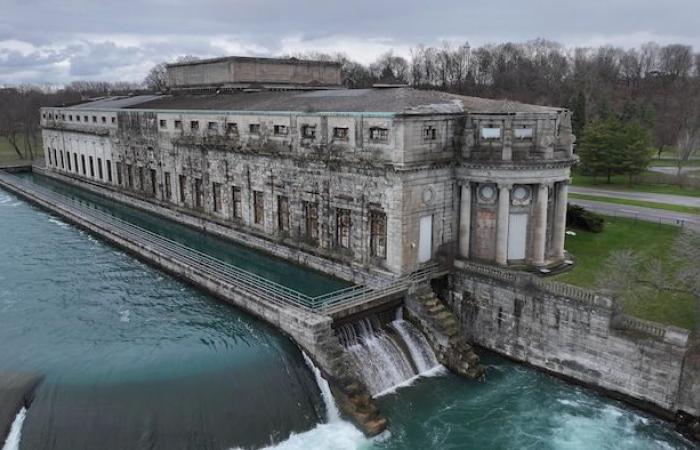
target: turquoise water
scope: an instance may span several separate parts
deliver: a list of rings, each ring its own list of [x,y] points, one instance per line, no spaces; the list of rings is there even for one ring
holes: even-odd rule
[[[0,189],[0,373],[20,371],[45,375],[22,428],[21,449],[151,449],[256,447],[276,444],[277,448],[322,449],[365,448],[388,449],[594,449],[598,448],[621,449],[694,448],[665,422],[533,370],[491,355],[483,359],[490,368],[485,382],[466,381],[448,374],[424,379],[379,399],[380,407],[390,420],[389,432],[377,440],[367,440],[349,423],[339,420],[327,423],[319,390],[297,347],[270,327],[155,270]],[[171,238],[186,239],[171,228]]]

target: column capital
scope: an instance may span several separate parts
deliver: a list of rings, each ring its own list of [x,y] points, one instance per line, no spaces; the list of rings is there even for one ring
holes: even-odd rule
[[[511,190],[513,186],[513,183],[498,183],[497,185],[499,190],[508,189],[506,190]]]

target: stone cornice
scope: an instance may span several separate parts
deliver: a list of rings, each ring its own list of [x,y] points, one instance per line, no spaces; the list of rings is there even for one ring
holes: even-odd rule
[[[576,164],[578,160],[575,158],[564,160],[548,160],[526,161],[464,161],[459,164],[460,167],[470,169],[513,170],[535,170],[550,169],[569,168]]]

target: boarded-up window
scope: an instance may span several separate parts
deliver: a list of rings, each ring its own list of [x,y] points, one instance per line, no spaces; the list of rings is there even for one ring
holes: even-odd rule
[[[260,225],[264,224],[264,193],[256,191],[254,193],[254,223]]]
[[[157,186],[157,182],[156,178],[157,178],[156,170],[154,169],[150,169],[150,175],[151,193],[154,197],[156,194]]]
[[[203,206],[203,198],[202,179],[200,178],[195,178],[195,207],[198,208],[202,208]]]
[[[232,186],[232,190],[233,216],[235,218],[242,218],[242,206],[241,191],[240,187]]]
[[[339,248],[350,248],[351,220],[350,210],[346,209],[338,208],[336,211],[336,242]]]
[[[318,207],[316,203],[312,202],[304,202],[305,220],[305,230],[307,239],[316,243],[318,239]]]
[[[370,215],[370,255],[374,257],[386,258],[386,244],[387,240],[386,227],[387,220],[386,219],[386,214],[379,212],[372,212]]]
[[[184,175],[179,175],[179,198],[181,203],[186,204],[186,193],[187,177]]]
[[[214,212],[220,212],[222,209],[221,185],[220,183],[213,182],[212,185],[213,207]]]
[[[171,177],[169,172],[164,172],[164,186],[165,198],[169,201],[172,197]]]
[[[279,195],[278,198],[278,226],[280,231],[288,231],[290,227],[289,202],[288,197]]]

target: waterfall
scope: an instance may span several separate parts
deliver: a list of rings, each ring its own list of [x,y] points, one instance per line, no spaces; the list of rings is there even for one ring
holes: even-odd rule
[[[26,416],[27,410],[25,407],[22,407],[18,413],[16,417],[11,426],[11,428],[6,440],[1,450],[19,450],[22,426]]]
[[[340,420],[340,414],[334,398],[331,392],[330,386],[327,380],[322,375],[320,371],[316,366],[308,355],[304,352],[302,352],[305,361],[314,374],[317,383],[321,392],[326,410],[327,422],[336,422]]]
[[[403,320],[400,315],[385,328],[377,316],[366,317],[355,322],[343,325],[338,330],[338,334],[352,361],[362,376],[372,395],[376,396],[386,392],[413,379],[417,376],[439,365],[435,356],[424,335],[410,323]]]

